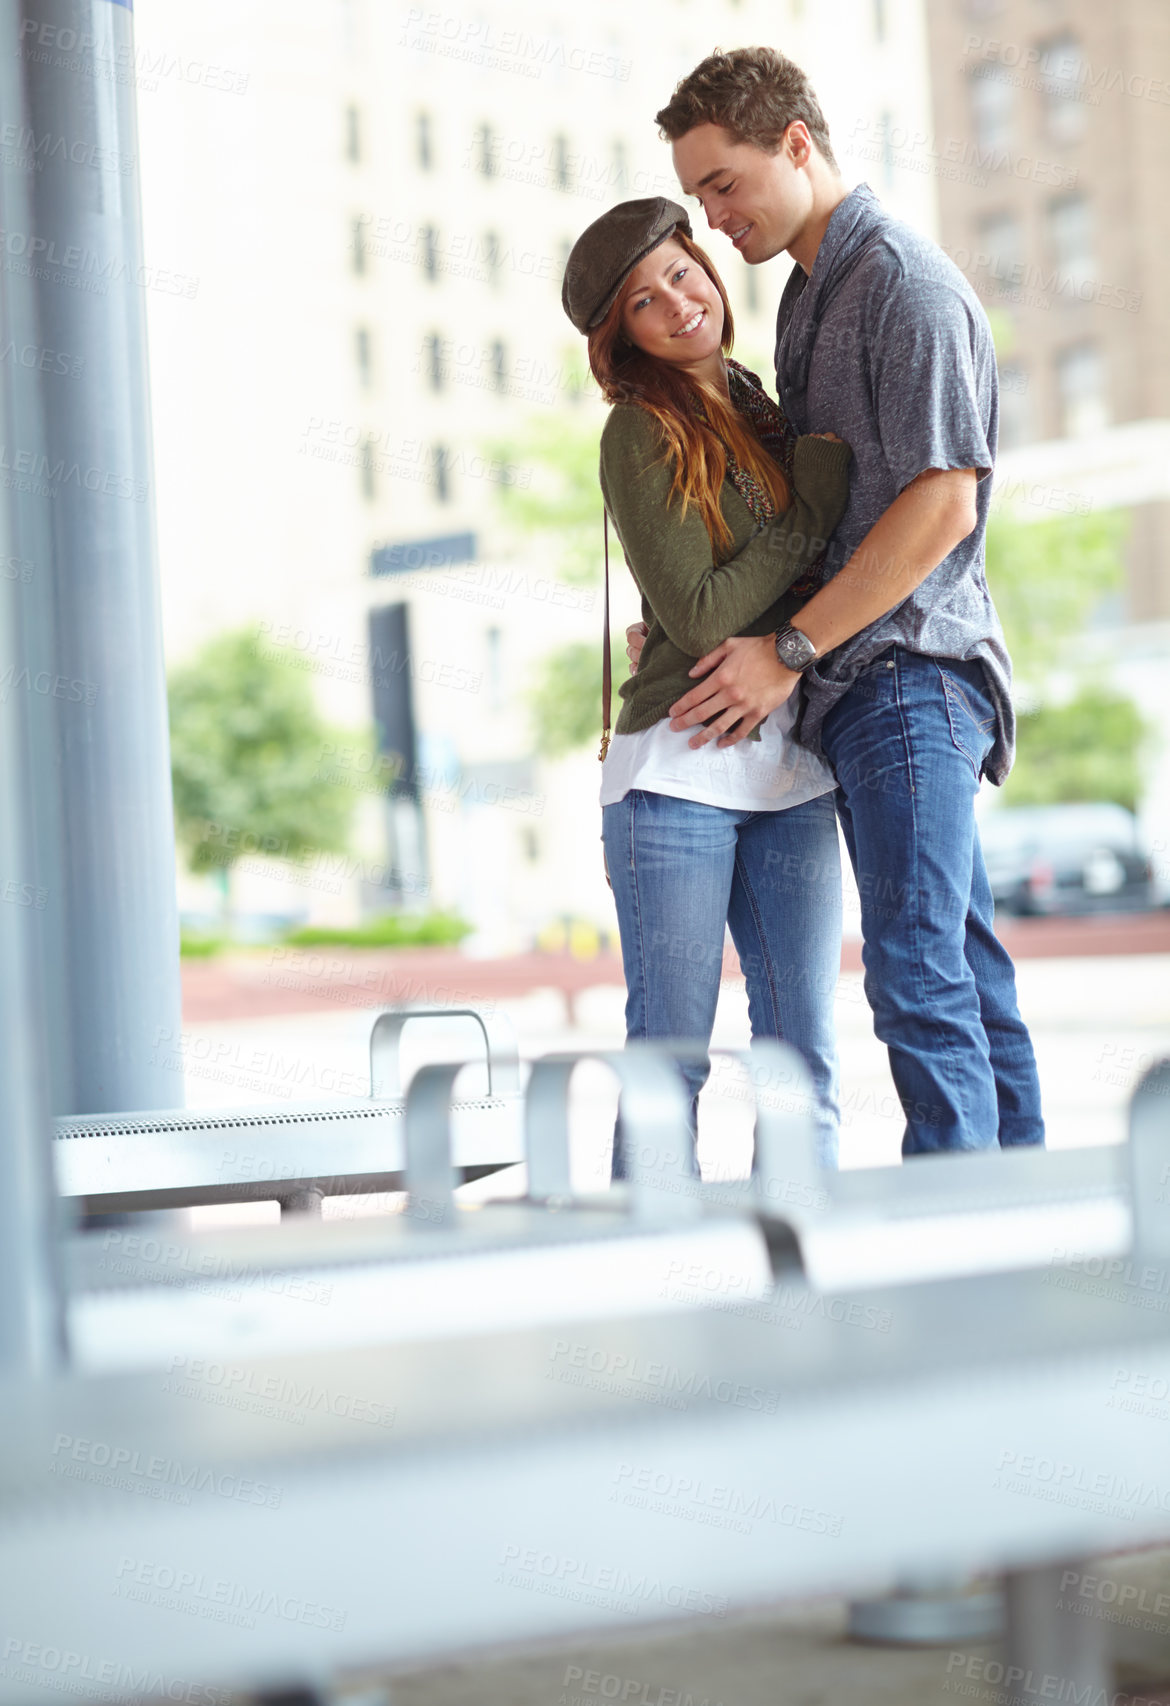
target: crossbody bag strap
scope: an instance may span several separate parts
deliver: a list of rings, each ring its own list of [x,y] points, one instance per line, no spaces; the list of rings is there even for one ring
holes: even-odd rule
[[[606,508],[603,512],[604,566],[603,645],[602,676],[602,711],[603,729],[598,760],[604,761],[610,744],[612,705],[612,666],[610,632],[610,598],[608,512]]]

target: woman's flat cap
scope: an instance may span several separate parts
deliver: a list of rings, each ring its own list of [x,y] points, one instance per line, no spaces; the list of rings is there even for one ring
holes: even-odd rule
[[[604,320],[628,274],[664,240],[680,229],[689,237],[692,231],[686,209],[669,199],[659,197],[626,201],[607,211],[581,234],[568,257],[562,289],[562,303],[568,317],[579,331],[586,333]]]

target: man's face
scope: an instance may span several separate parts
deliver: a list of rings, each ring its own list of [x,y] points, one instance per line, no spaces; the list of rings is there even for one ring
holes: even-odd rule
[[[801,168],[808,158],[808,140],[802,124],[795,123],[786,130],[776,154],[770,154],[752,144],[734,142],[722,127],[709,123],[697,126],[671,144],[674,166],[684,193],[700,199],[710,228],[725,234],[748,264],[760,264],[788,249],[798,236],[813,207],[813,191],[807,172]]]

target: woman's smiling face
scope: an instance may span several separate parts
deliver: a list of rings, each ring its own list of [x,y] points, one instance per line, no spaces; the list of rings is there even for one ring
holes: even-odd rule
[[[659,245],[633,269],[622,288],[621,324],[628,339],[648,355],[695,372],[697,377],[713,377],[721,368],[721,345],[724,327],[723,304],[716,286],[705,270],[672,236]]]

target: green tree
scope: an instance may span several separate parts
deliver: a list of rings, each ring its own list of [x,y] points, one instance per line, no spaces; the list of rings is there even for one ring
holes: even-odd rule
[[[528,553],[534,546],[547,553],[547,572],[570,584],[595,584],[601,576],[603,506],[598,477],[599,445],[604,418],[594,407],[586,411],[562,406],[544,416],[534,417],[516,438],[490,446],[490,454],[504,465],[518,470],[523,477],[497,486],[497,508],[506,541]],[[575,351],[564,363],[567,394],[580,403],[583,393],[597,388]]]
[[[206,644],[192,661],[173,672],[168,683],[176,835],[193,872],[219,872],[226,920],[230,922],[231,872],[236,861],[249,853],[293,859],[312,849],[345,851],[356,796],[322,771],[323,757],[336,735],[319,716],[299,655],[261,644],[254,630],[244,630],[220,636]]]
[[[1025,708],[1018,719],[1016,761],[1005,789],[1005,804],[1022,806],[1096,800],[1113,801],[1134,810],[1141,794],[1142,760],[1153,732],[1129,697],[1087,679],[1076,667],[1072,643],[1104,602],[1121,591],[1124,579],[1122,553],[1130,522],[1127,512],[1109,511],[1026,523],[1001,515],[990,521],[987,532],[988,584],[1000,615]],[[1055,669],[1082,677],[1072,699],[1064,703],[1045,702],[1049,678]]]
[[[1018,717],[1017,756],[1007,787],[1007,803],[1014,806],[1041,805],[1081,801],[1111,801],[1135,811],[1141,794],[1143,750],[1153,732],[1131,700],[1111,690],[1085,686],[1071,702],[1057,706],[1042,706]]]
[[[591,743],[599,747],[602,726],[601,705],[602,649],[600,633],[596,642],[570,644],[555,650],[541,661],[529,697],[536,748],[545,757],[556,758]],[[613,716],[615,723],[620,707],[618,688],[627,675],[628,661],[625,654],[624,633],[612,646]]]
[[[505,537],[514,548],[543,557],[548,573],[572,585],[592,585],[600,581],[603,558],[603,505],[598,476],[599,442],[604,419],[594,410],[587,415],[566,410],[534,419],[517,439],[491,446],[491,454],[505,464],[523,470],[527,479],[498,487],[498,510]],[[568,644],[547,654],[536,669],[528,693],[535,747],[543,756],[558,757],[600,739],[601,648],[600,623],[597,642]],[[570,389],[579,395],[593,384],[579,358],[573,354],[566,363]],[[614,646],[615,717],[617,685],[627,676],[624,644]],[[621,552],[611,529],[611,566],[623,567]]]
[[[1123,584],[1122,552],[1130,523],[1126,511],[1103,511],[1081,516],[1060,516],[1037,522],[1023,522],[1001,514],[990,519],[985,540],[988,585],[1000,616],[1018,683],[1030,695],[1039,696],[1052,669],[1064,661],[1071,640],[1083,631],[1095,610],[1111,596],[1120,592]]]

